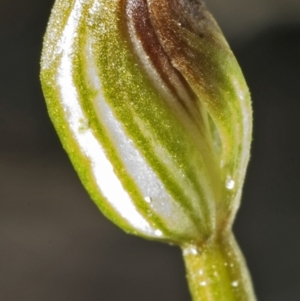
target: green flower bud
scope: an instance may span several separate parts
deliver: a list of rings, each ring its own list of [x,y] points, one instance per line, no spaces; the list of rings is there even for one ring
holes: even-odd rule
[[[153,239],[163,240],[182,245],[192,243],[200,244],[230,228],[239,204],[249,154],[252,121],[249,93],[240,69],[219,28],[203,4],[197,0],[57,0],[52,12],[44,42],[41,78],[50,115],[63,144],[92,199],[107,217],[127,232]]]
[[[45,38],[43,50],[41,78],[49,112],[63,145],[88,192],[96,204],[107,217],[127,232],[153,239],[161,240],[180,245],[183,251],[189,285],[194,301],[206,300],[217,301],[254,301],[255,297],[245,262],[231,232],[231,226],[239,204],[246,168],[249,158],[252,124],[251,106],[249,93],[240,69],[219,28],[203,4],[198,0],[56,0]]]

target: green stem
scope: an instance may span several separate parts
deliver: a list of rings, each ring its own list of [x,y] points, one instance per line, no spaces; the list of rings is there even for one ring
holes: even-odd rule
[[[211,241],[202,247],[195,245],[187,245],[182,247],[185,264],[187,272],[187,277],[191,294],[194,301],[255,301],[256,299],[252,286],[251,281],[244,258],[238,246],[232,233],[228,233],[220,238]]]

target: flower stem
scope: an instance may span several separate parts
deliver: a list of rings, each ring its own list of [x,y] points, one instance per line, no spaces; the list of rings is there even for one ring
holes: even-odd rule
[[[226,233],[228,234],[211,241],[204,246],[200,247],[196,245],[187,245],[182,247],[189,286],[193,301],[255,301],[256,299],[253,289],[249,273],[243,256],[238,246],[232,233]]]

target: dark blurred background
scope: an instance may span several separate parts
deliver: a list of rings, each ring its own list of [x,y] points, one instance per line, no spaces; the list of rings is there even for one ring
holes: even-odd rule
[[[184,274],[184,268],[179,249],[167,245],[143,240],[125,234],[102,216],[90,200],[80,183],[58,139],[48,118],[39,82],[39,61],[43,36],[53,0],[0,0],[0,301],[122,301],[148,301],[159,300],[190,301]],[[237,237],[249,264],[259,301],[300,301],[300,134],[300,0],[207,0],[207,5],[211,8],[229,41],[243,69],[252,93],[254,113],[254,136],[251,162],[249,168],[241,207],[234,228]]]

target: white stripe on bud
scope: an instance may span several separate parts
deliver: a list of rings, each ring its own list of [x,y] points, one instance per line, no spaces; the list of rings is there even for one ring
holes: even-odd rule
[[[124,189],[118,178],[114,172],[113,166],[107,158],[103,149],[92,131],[88,126],[89,121],[82,110],[76,88],[72,79],[73,75],[73,69],[70,58],[72,56],[73,42],[73,37],[76,36],[76,29],[78,18],[77,13],[80,7],[80,1],[76,1],[74,9],[71,13],[65,28],[63,32],[59,46],[63,51],[61,52],[60,65],[57,77],[57,83],[61,98],[61,103],[64,108],[65,116],[69,123],[70,129],[81,150],[89,160],[90,167],[92,171],[95,182],[96,181],[100,191],[109,203],[132,227],[148,236],[156,236],[157,229],[153,228],[137,211],[132,200],[128,194]],[[86,125],[85,129],[82,128],[82,124]],[[111,113],[107,106],[107,113]]]

